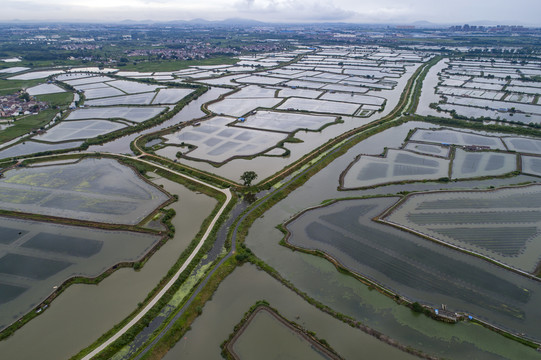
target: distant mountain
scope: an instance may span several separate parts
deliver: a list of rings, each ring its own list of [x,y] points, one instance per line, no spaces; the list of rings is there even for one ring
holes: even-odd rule
[[[255,26],[259,26],[267,24],[264,22],[259,21],[250,19],[238,18],[229,18],[231,19],[226,19],[221,21],[221,23],[226,24],[234,25]]]
[[[119,24],[131,25],[132,24],[151,24],[156,23],[156,21],[148,19],[146,20],[138,20],[126,19],[121,21],[120,20]]]
[[[77,19],[49,21],[39,20],[23,20],[19,19],[5,20],[0,20],[0,23],[35,24],[74,23],[83,23],[87,24],[100,23],[104,23],[124,25],[148,25],[152,24],[206,26],[228,27],[235,26],[245,27],[258,26],[323,26],[344,27],[359,26],[373,28],[382,28],[387,26],[408,25],[421,29],[433,29],[444,28],[455,25],[462,25],[467,24],[477,26],[516,25],[539,27],[539,25],[533,24],[520,24],[504,21],[483,20],[464,22],[460,23],[455,21],[451,21],[444,23],[435,23],[425,20],[421,20],[413,22],[365,23],[337,22],[303,22],[299,23],[291,22],[267,22],[243,18],[230,18],[222,20],[208,20],[201,18],[196,18],[189,20],[174,20],[166,21],[146,19],[147,20],[138,20],[128,19],[115,21],[99,20],[89,20]]]

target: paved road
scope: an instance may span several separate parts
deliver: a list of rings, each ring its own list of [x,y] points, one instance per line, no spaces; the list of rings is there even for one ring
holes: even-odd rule
[[[198,253],[201,248],[213,229],[216,223],[222,215],[225,209],[229,204],[232,199],[232,195],[230,189],[221,189],[215,186],[211,185],[168,168],[142,159],[134,159],[133,157],[121,155],[116,155],[122,157],[127,158],[151,165],[187,179],[220,192],[226,196],[226,200],[209,225],[207,229],[196,247],[180,268],[169,281],[160,291],[134,318],[115,334],[83,358],[83,360],[90,360],[128,331],[133,326],[144,316],[148,313],[153,306],[159,301],[178,279],[181,274],[188,266]]]

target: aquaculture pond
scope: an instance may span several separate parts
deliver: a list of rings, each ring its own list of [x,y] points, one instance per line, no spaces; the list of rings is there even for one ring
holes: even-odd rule
[[[56,85],[52,84],[40,84],[26,89],[26,91],[29,95],[34,96],[38,95],[49,94],[65,92],[66,91],[62,88]]]
[[[155,97],[156,93],[154,92],[149,92],[145,93],[135,94],[95,99],[85,101],[85,105],[92,106],[103,106],[126,105],[149,105]]]
[[[185,89],[170,88],[166,89],[160,89],[158,93],[152,102],[152,104],[175,104],[194,91],[195,90],[189,89]]]
[[[285,222],[296,214],[310,207],[317,206],[326,200],[346,197],[396,194],[405,191],[421,191],[445,189],[464,189],[497,187],[531,181],[538,181],[538,178],[522,175],[510,178],[494,179],[486,181],[465,181],[444,183],[432,182],[390,185],[366,190],[337,191],[339,176],[357,154],[380,154],[386,147],[399,147],[410,129],[432,126],[424,123],[409,123],[387,130],[363,141],[308,180],[302,187],[294,191],[254,222],[246,239],[246,244],[256,255],[275,269],[302,292],[336,310],[350,316],[406,345],[436,356],[453,359],[474,358],[482,359],[505,358],[513,359],[538,358],[539,354],[534,350],[474,324],[466,322],[450,325],[420,316],[376,291],[370,289],[352,277],[338,272],[335,266],[325,259],[289,249],[278,244],[285,235],[275,227]],[[530,313],[526,321],[531,324],[538,317],[533,298],[528,304]],[[501,275],[515,277],[495,266],[478,260]],[[474,261],[456,251],[450,260],[457,256],[463,261]],[[398,230],[398,236],[404,236],[404,232]],[[448,299],[444,299],[444,304],[449,304]],[[381,224],[387,231],[389,226]],[[422,239],[414,237],[418,242]]]
[[[134,122],[143,122],[157,115],[165,109],[165,107],[111,107],[109,108],[80,108],[70,113],[66,120],[77,120],[98,118],[103,119],[121,118]]]
[[[510,150],[528,154],[532,154],[541,155],[541,140],[537,139],[526,138],[520,137],[504,137],[502,139],[506,145]]]
[[[387,222],[399,225],[434,238],[489,257],[513,267],[529,272],[533,271],[539,263],[541,256],[541,210],[539,206],[541,199],[541,185],[501,189],[492,191],[446,192],[435,192],[410,196],[388,215],[383,219]]]
[[[462,116],[477,118],[482,117],[527,123],[540,123],[541,106],[537,104],[535,95],[539,94],[540,82],[533,77],[540,73],[539,63],[511,63],[501,59],[491,59],[490,63],[485,59],[459,61],[455,59],[437,64],[427,77],[426,85],[430,84],[431,89],[436,88],[432,103],[438,103],[438,108],[449,113],[453,111]],[[420,104],[422,104],[419,114],[426,114],[427,103],[422,96]],[[530,76],[528,82],[516,79],[526,75]],[[437,115],[436,110],[428,109],[431,114]],[[435,76],[437,70],[439,77]]]
[[[437,307],[446,303],[450,309],[467,313],[516,332],[523,332],[537,340],[541,339],[541,332],[537,325],[538,310],[535,305],[541,298],[541,283],[498,267],[482,260],[459,252],[375,222],[371,219],[396,202],[398,198],[342,201],[319,209],[306,212],[287,225],[291,235],[287,241],[294,246],[311,250],[319,250],[329,255],[346,268],[381,284],[407,298]]]
[[[234,157],[255,155],[276,146],[278,142],[285,139],[287,135],[282,133],[261,131],[228,126],[235,119],[223,117],[216,117],[202,123],[198,126],[189,127],[172,134],[163,136],[168,140],[166,144],[175,145],[157,151],[157,154],[172,158],[178,150],[191,158],[219,163],[224,162]],[[190,144],[194,146],[195,150],[190,150],[186,147],[177,147]]]
[[[239,359],[254,359],[269,360],[289,358],[294,359],[328,359],[326,360],[338,359],[333,354],[329,354],[326,349],[304,336],[296,329],[289,324],[277,314],[270,309],[266,308],[259,308],[248,321],[243,328],[239,329],[239,336],[232,343],[230,347],[235,357]]]
[[[413,64],[406,66],[404,74],[400,77],[392,90],[384,90],[375,92],[370,96],[366,96],[362,101],[378,104],[386,100],[384,108],[382,112],[367,111],[362,117],[342,116],[343,123],[337,123],[327,127],[320,132],[314,132],[301,130],[295,133],[295,137],[303,141],[294,143],[286,143],[285,147],[290,151],[287,156],[278,156],[273,151],[272,156],[260,157],[255,161],[248,159],[235,159],[227,162],[219,167],[201,161],[184,159],[178,160],[186,165],[216,174],[237,182],[242,172],[252,170],[258,173],[258,182],[270,176],[299,159],[309,152],[322,145],[330,139],[338,136],[352,129],[365,125],[386,115],[397,105],[401,94],[410,76],[418,67],[420,63]],[[255,109],[253,102],[256,102],[272,98],[258,97],[272,93],[269,89],[260,88],[255,93],[256,98],[249,98],[249,93],[238,95],[232,94],[225,99],[230,101],[228,109],[232,111],[236,110],[238,103],[242,103],[242,109],[238,111],[238,116],[244,115]],[[306,95],[306,89],[290,88],[281,89],[278,96],[283,92],[289,96],[301,93],[298,99]],[[353,114],[361,105],[360,104],[344,103],[329,101],[322,101],[331,105],[349,106]],[[181,149],[162,149],[161,155],[176,160],[176,152],[180,150],[184,153]],[[213,112],[220,113],[221,109],[214,108],[214,106],[225,106],[223,101],[208,106]],[[295,68],[283,70],[297,74],[303,72],[304,68],[300,70],[296,68],[300,65],[295,65]],[[356,89],[360,89],[360,86],[344,86],[349,93]],[[312,75],[322,74],[322,71],[304,71]],[[247,115],[245,124],[250,127],[250,120]],[[294,126],[287,125],[283,128],[287,131]],[[285,112],[290,112],[290,108],[285,108]],[[97,151],[100,147],[90,148]],[[312,70],[315,65],[308,65]],[[254,89],[253,85],[246,88]],[[314,82],[305,82],[309,84],[314,84]],[[380,105],[373,105],[379,109]],[[336,70],[342,71],[339,66]],[[372,79],[363,79],[368,82]],[[238,92],[243,93],[245,88]],[[218,89],[220,90],[231,91],[227,89]],[[309,93],[310,97],[315,93]],[[406,137],[406,133],[401,140]],[[400,141],[396,147],[400,146]],[[218,90],[215,88],[210,91]]]
[[[522,163],[522,172],[528,174],[536,175],[537,176],[541,176],[541,158],[539,157],[523,156],[521,157]]]
[[[0,232],[2,236],[0,244],[0,302],[2,311],[0,311],[0,329],[4,328],[32,309],[47,297],[67,279],[76,276],[95,277],[116,264],[123,262],[138,261],[160,240],[160,236],[150,234],[122,231],[110,231],[97,228],[88,228],[1,217],[0,222]]]
[[[125,128],[127,126],[121,123],[102,120],[83,120],[79,121],[69,121],[63,122],[47,130],[45,134],[34,137],[35,140],[50,142],[60,142],[78,140],[82,140],[95,137]]]
[[[165,275],[197,233],[204,219],[209,215],[216,204],[216,200],[200,193],[192,192],[183,186],[165,179],[156,179],[156,184],[163,184],[168,193],[179,195],[179,201],[169,205],[176,211],[176,215],[172,220],[176,230],[174,238],[168,240],[137,272],[130,268],[119,269],[96,285],[75,284],[70,286],[45,310],[38,316],[8,338],[0,342],[0,352],[3,357],[14,359],[36,359],[49,360],[68,359],[87,346],[131,313]],[[48,291],[53,291],[52,287],[48,287]]]
[[[288,98],[285,102],[278,107],[278,109],[286,110],[290,109],[320,113],[342,114],[351,115],[355,114],[360,105],[356,104],[341,102],[323,100],[300,98]]]
[[[295,322],[307,330],[315,332],[317,337],[325,339],[341,356],[347,359],[353,359],[358,357],[360,353],[369,358],[388,358],[413,359],[416,358],[338,320],[310,305],[297,295],[264,272],[251,265],[247,264],[237,269],[222,282],[210,301],[206,303],[202,313],[192,325],[190,330],[183,337],[165,356],[164,360],[175,360],[180,358],[201,359],[222,359],[220,345],[225,340],[234,332],[234,327],[256,301],[265,300],[284,317]],[[294,344],[290,342],[277,345],[287,350]]]
[[[65,142],[54,144],[43,143],[31,141],[26,141],[0,150],[0,158],[7,158],[23,156],[35,153],[50,151],[69,149],[74,148],[78,148],[84,141],[77,141]]]
[[[0,209],[90,221],[133,225],[138,223],[157,208],[169,199],[168,195],[144,180],[131,168],[111,159],[83,159],[79,163],[26,168],[17,168],[6,172],[0,182]]]
[[[102,145],[94,145],[89,147],[88,151],[100,151],[133,154],[129,144],[141,135],[146,134],[188,121],[198,118],[204,117],[205,113],[201,109],[201,105],[207,102],[214,100],[220,96],[220,95],[231,91],[231,89],[219,88],[211,88],[196,100],[192,101],[179,112],[170,119],[154,127],[116,139]],[[106,115],[108,110],[117,109],[117,107],[112,107],[110,108],[90,108],[80,109],[86,111],[99,110],[103,112],[104,116]],[[153,109],[164,109],[162,108],[139,107],[129,108],[123,108],[126,109],[146,110]],[[130,117],[131,121],[135,121],[133,117]]]
[[[509,173],[517,170],[517,155],[508,153],[482,152],[467,152],[461,149],[456,149],[452,167],[452,178],[463,178],[489,176],[497,176]]]
[[[351,166],[343,176],[342,185],[344,189],[359,188],[396,182],[431,179],[434,180],[448,176],[449,160],[415,153],[408,151],[389,149],[384,157],[366,156],[360,156]]]
[[[436,130],[419,129],[411,136],[410,140],[442,144],[453,144],[463,146],[485,146],[488,148],[493,149],[506,150],[503,143],[499,137],[486,136],[472,133],[446,129]]]
[[[336,117],[330,116],[322,116],[285,112],[258,111],[253,115],[247,117],[246,119],[235,124],[238,127],[244,127],[264,130],[284,132],[292,132],[301,129],[313,130],[314,131],[320,129],[326,124],[336,121]]]
[[[406,150],[408,150],[423,154],[443,157],[448,158],[450,154],[450,147],[427,144],[412,142],[408,142],[404,148]]]
[[[282,99],[277,99],[273,97],[267,98],[254,98],[250,99],[236,98],[232,98],[226,97],[226,98],[218,102],[209,105],[208,109],[217,114],[229,115],[234,116],[241,116],[246,114],[260,107],[267,108],[271,108],[278,104]]]

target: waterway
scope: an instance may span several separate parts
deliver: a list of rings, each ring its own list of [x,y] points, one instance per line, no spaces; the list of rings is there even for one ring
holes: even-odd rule
[[[295,322],[310,331],[314,331],[317,337],[325,339],[340,355],[348,359],[359,358],[359,354],[363,354],[363,358],[410,359],[415,358],[357,329],[351,327],[312,306],[269,275],[252,265],[244,265],[237,269],[223,281],[211,300],[205,305],[202,315],[192,324],[191,329],[164,358],[164,360],[189,359],[222,359],[220,345],[233,332],[233,328],[256,301],[265,300],[283,316]],[[282,343],[278,346],[288,346]]]
[[[285,147],[290,150],[290,155],[286,157],[269,157],[261,156],[255,161],[248,159],[234,159],[219,167],[215,167],[203,161],[194,161],[183,159],[179,162],[235,181],[240,181],[239,178],[244,171],[254,171],[259,175],[257,181],[260,181],[270,176],[301,158],[308,153],[321,146],[329,140],[338,136],[350,130],[367,124],[367,123],[375,121],[385,116],[393,110],[399,102],[400,96],[405,87],[407,82],[419,65],[407,67],[407,71],[401,78],[397,79],[398,84],[393,90],[376,92],[372,95],[388,98],[383,112],[377,112],[367,118],[342,116],[343,123],[338,124],[334,124],[325,128],[321,132],[299,131],[295,133],[295,137],[303,141],[298,143],[286,143]]]
[[[136,138],[141,135],[157,131],[184,122],[203,117],[206,115],[201,109],[201,105],[208,102],[216,99],[221,95],[231,91],[231,89],[221,88],[210,88],[207,92],[187,105],[178,113],[170,119],[159,125],[142,131],[125,136],[101,145],[90,146],[87,151],[91,151],[106,152],[124,154],[133,154],[130,148],[130,143]]]
[[[166,191],[179,196],[179,202],[170,205],[178,214],[172,219],[176,229],[175,237],[162,246],[149,260],[139,272],[129,269],[120,269],[97,285],[72,285],[57,298],[46,311],[20,329],[12,336],[0,343],[0,354],[7,359],[49,359],[53,360],[69,358],[91,343],[131,313],[169,270],[199,230],[202,223],[216,205],[216,200],[203,194],[192,192],[183,186],[160,178],[156,183],[163,184]]]
[[[444,324],[413,313],[406,307],[397,305],[394,301],[370,289],[351,277],[337,272],[334,266],[326,260],[298,252],[294,252],[280,245],[283,234],[275,227],[291,218],[295,214],[309,207],[316,206],[328,199],[370,195],[393,194],[403,191],[420,191],[425,190],[483,188],[496,187],[528,181],[538,181],[538,178],[523,175],[505,179],[493,179],[486,181],[468,181],[444,183],[432,182],[404,185],[392,185],[361,191],[337,191],[338,176],[358,153],[379,154],[386,147],[398,147],[411,129],[417,126],[429,127],[432,125],[412,122],[385,131],[368,139],[357,145],[310,179],[302,186],[265,213],[264,217],[257,220],[251,228],[245,243],[255,254],[278,271],[302,291],[334,309],[357,319],[365,324],[386,334],[402,343],[434,355],[449,358],[539,358],[539,353],[490,331],[470,323],[461,323],[454,325]]]

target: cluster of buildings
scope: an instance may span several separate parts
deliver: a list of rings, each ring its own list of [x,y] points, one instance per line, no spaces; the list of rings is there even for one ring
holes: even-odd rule
[[[188,45],[176,48],[163,48],[130,50],[125,52],[126,56],[130,57],[141,56],[153,56],[165,59],[177,59],[181,60],[202,59],[206,58],[211,55],[239,55],[244,52],[274,52],[283,50],[283,45],[275,43],[269,43],[231,47],[223,47],[206,44],[200,43],[202,44]]]
[[[532,30],[523,26],[509,25],[485,26],[478,26],[466,24],[462,26],[453,26],[449,28],[450,31],[459,32],[485,32],[494,33],[509,32],[513,33],[522,32],[528,32]]]
[[[5,95],[0,96],[0,117],[9,117],[23,115],[35,114],[42,110],[46,109],[48,106],[48,104],[44,102],[38,101],[34,98],[30,97],[23,97],[21,93],[15,93],[17,94]]]

